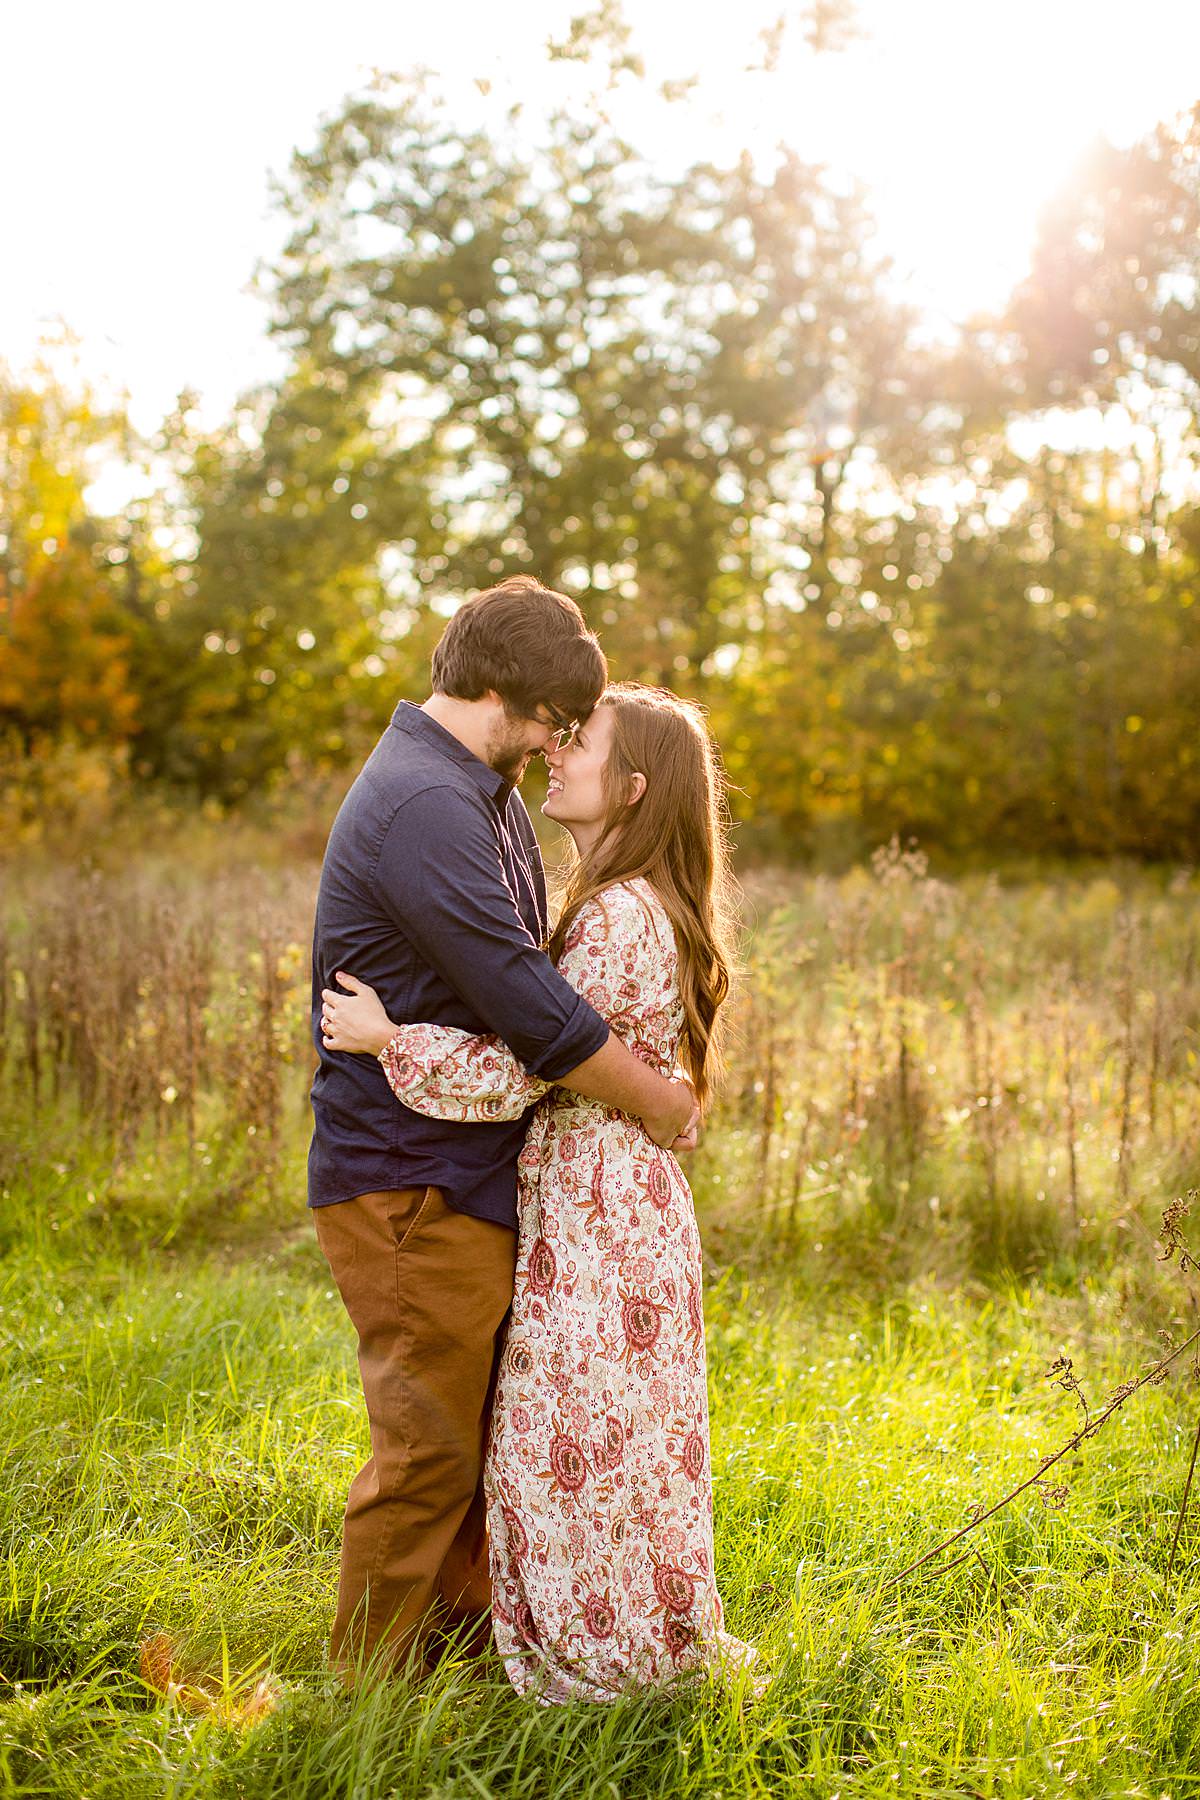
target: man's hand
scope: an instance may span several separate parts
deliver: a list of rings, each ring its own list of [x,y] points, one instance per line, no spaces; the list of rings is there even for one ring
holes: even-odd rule
[[[668,1148],[675,1154],[690,1152],[697,1147],[701,1123],[701,1111],[689,1078],[683,1066],[676,1062],[673,1079],[686,1083],[692,1093],[693,1103],[692,1115],[684,1129]]]
[[[668,1079],[631,1053],[614,1033],[599,1051],[571,1071],[554,1079],[578,1093],[642,1120],[649,1136],[661,1149],[689,1150],[695,1147],[699,1114],[696,1096],[682,1069],[677,1067],[674,1079]]]
[[[701,1120],[700,1108],[697,1104],[684,1132],[679,1135],[669,1147],[673,1153],[679,1154],[693,1151],[697,1146],[700,1132]]]
[[[662,1148],[673,1150],[678,1146],[687,1149],[693,1149],[699,1122],[699,1109],[694,1090],[686,1078],[681,1076],[669,1081],[663,1091],[664,1103],[651,1114],[643,1114],[643,1121],[652,1140]]]

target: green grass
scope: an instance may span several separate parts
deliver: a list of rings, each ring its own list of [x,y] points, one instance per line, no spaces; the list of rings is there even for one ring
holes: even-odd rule
[[[494,1661],[477,1678],[453,1661],[422,1691],[395,1684],[348,1698],[323,1668],[345,1489],[367,1446],[350,1329],[302,1212],[306,1061],[304,945],[314,871],[131,854],[102,880],[59,865],[14,870],[0,936],[0,1794],[81,1800],[435,1797],[441,1800],[624,1800],[692,1796],[1200,1796],[1200,1522],[1186,1519],[1172,1575],[1166,1574],[1200,1403],[1188,1356],[1051,1474],[1071,1490],[1059,1508],[1028,1492],[965,1540],[958,1566],[889,1578],[1027,1476],[1077,1428],[1076,1404],[1042,1373],[1069,1354],[1092,1406],[1196,1327],[1196,1281],[1156,1261],[1154,1234],[1164,1203],[1200,1181],[1200,963],[1193,875],[1118,870],[942,884],[895,851],[842,878],[761,875],[728,1087],[691,1167],[706,1242],[718,1571],[731,1630],[758,1643],[772,1680],[762,1699],[709,1687],[597,1709],[540,1710],[514,1698]],[[202,1716],[162,1697],[139,1676],[141,1646],[160,1632],[223,1703]],[[267,1675],[278,1705],[256,1725],[237,1724],[237,1707]]]
[[[1108,1285],[1053,1296],[1031,1288],[957,1294],[917,1282],[879,1303],[726,1269],[711,1285],[709,1333],[720,1580],[732,1629],[759,1642],[773,1682],[759,1701],[706,1688],[674,1698],[546,1713],[516,1700],[495,1665],[476,1683],[454,1664],[422,1693],[395,1686],[350,1700],[324,1674],[321,1642],[332,1607],[341,1499],[366,1442],[348,1325],[306,1228],[223,1256],[155,1249],[99,1233],[47,1233],[36,1196],[11,1196],[31,1222],[3,1271],[1,1432],[6,1451],[0,1526],[5,1575],[0,1617],[0,1784],[12,1795],[149,1795],[544,1796],[811,1794],[1191,1794],[1200,1786],[1200,1611],[1192,1582],[1200,1532],[1186,1528],[1173,1580],[1164,1579],[1197,1403],[1185,1383],[1146,1388],[1076,1460],[1063,1509],[1026,1496],[971,1538],[980,1558],[889,1588],[886,1578],[1024,1475],[1074,1427],[1072,1404],[1039,1374],[1066,1347],[1094,1398],[1155,1355],[1155,1341]],[[268,1669],[279,1684],[278,1710],[248,1730],[193,1716],[155,1696],[138,1677],[138,1644],[157,1630],[182,1642],[189,1667],[243,1691]],[[1149,1272],[1140,1306],[1167,1322],[1178,1297]]]

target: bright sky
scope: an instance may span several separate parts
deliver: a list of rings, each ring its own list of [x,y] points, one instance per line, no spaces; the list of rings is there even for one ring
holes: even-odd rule
[[[12,9],[4,25],[0,160],[0,240],[7,254],[0,289],[0,359],[23,364],[45,326],[61,318],[83,339],[82,363],[97,379],[129,390],[136,424],[152,429],[185,384],[197,388],[213,423],[241,389],[274,371],[261,305],[248,290],[256,260],[274,245],[267,179],[371,68],[400,69],[422,62],[449,74],[475,104],[475,78],[491,81],[494,100],[537,101],[547,31],[561,32],[586,0],[437,0],[436,5],[356,0],[339,8],[304,0],[214,0],[185,10],[143,0],[62,0],[54,7]],[[698,6],[694,0],[627,0],[626,10],[654,77],[700,73],[703,84],[662,140],[663,156],[710,155],[789,140],[806,156],[862,177],[909,296],[946,320],[1000,302],[1024,270],[1040,205],[1098,131],[1125,141],[1200,98],[1200,6],[1185,0],[1007,0],[862,0],[866,39],[845,53],[816,60],[796,49],[773,75],[752,74],[758,27],[779,13],[781,0],[741,0],[737,7]]]

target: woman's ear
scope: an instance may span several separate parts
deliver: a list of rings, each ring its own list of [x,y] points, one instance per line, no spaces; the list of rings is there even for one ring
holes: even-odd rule
[[[645,776],[639,772],[634,772],[630,777],[630,783],[629,796],[627,800],[627,806],[635,805],[641,798],[646,790],[647,784]]]

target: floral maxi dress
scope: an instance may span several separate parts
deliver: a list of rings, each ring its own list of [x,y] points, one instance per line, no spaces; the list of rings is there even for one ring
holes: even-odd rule
[[[639,1121],[530,1076],[501,1041],[432,1025],[402,1027],[379,1058],[397,1095],[416,1110],[459,1121],[515,1116],[538,1099],[519,1164],[519,1242],[512,1316],[499,1374],[486,1468],[495,1641],[514,1687],[549,1704],[580,1698],[601,1702],[708,1667],[748,1666],[755,1652],[725,1633],[714,1568],[700,1243],[689,1188],[674,1156],[654,1145]],[[675,1068],[683,1021],[673,929],[653,889],[642,879],[609,888],[581,909],[570,931],[559,968],[635,1054],[667,1075]]]

